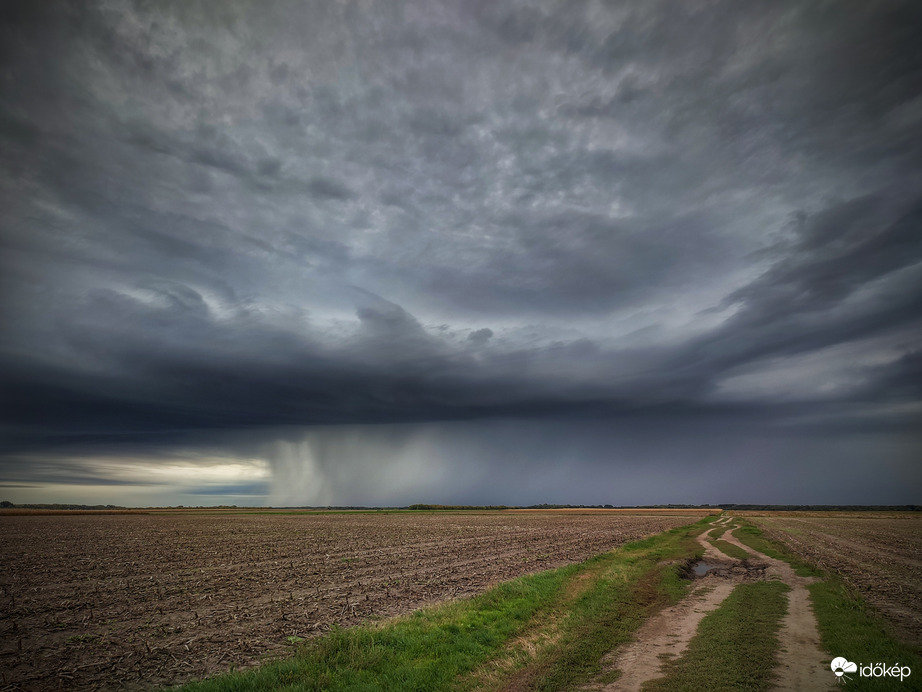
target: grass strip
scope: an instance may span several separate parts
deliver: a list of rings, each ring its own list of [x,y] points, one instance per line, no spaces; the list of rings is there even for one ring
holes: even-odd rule
[[[330,634],[301,643],[293,656],[244,671],[228,673],[175,688],[182,692],[325,692],[466,690],[476,685],[474,671],[504,654],[506,644],[529,628],[555,617],[561,619],[562,636],[537,662],[539,685],[529,689],[566,690],[598,670],[600,657],[618,643],[625,641],[657,604],[678,600],[686,588],[678,573],[684,558],[700,555],[700,547],[694,539],[713,518],[707,517],[688,527],[668,531],[580,563],[514,579],[473,598],[419,610],[409,616],[347,629],[335,629]],[[577,598],[568,597],[575,579],[590,577],[591,586],[579,590]],[[662,561],[678,561],[666,566]]]
[[[719,540],[722,536],[730,526],[728,525],[724,525],[713,528],[708,536],[709,540]]]
[[[733,535],[743,544],[770,557],[784,561],[791,565],[799,576],[821,576],[821,572],[816,567],[789,550],[784,546],[765,537],[761,529],[745,521],[741,526],[733,531]]]
[[[886,623],[865,600],[836,575],[822,572],[792,552],[785,546],[764,536],[762,530],[748,523],[734,533],[744,544],[769,556],[789,562],[802,576],[817,576],[823,579],[808,586],[823,648],[830,653],[830,658],[841,656],[860,665],[884,663],[890,667],[896,665],[911,667],[912,675],[905,681],[888,677],[866,677],[851,673],[853,682],[860,681],[861,689],[875,692],[904,691],[918,685],[918,678],[922,677],[922,657],[918,648],[902,642],[888,631]]]
[[[269,690],[292,692],[351,690],[434,690],[450,688],[459,674],[468,671],[488,657],[510,637],[515,635],[535,616],[554,602],[566,580],[579,570],[578,564],[528,576],[504,583],[472,599],[417,611],[409,616],[377,624],[345,629],[334,629],[330,634],[302,643],[293,657],[269,663],[254,669],[226,674],[180,687],[183,692],[235,692]]]
[[[745,560],[753,556],[749,552],[727,541],[721,540],[709,540],[710,543],[721,552],[729,557],[740,560]]]
[[[716,692],[761,692],[772,687],[779,641],[777,634],[787,607],[786,593],[790,588],[780,580],[740,584],[718,608],[703,618],[683,657],[666,664],[664,677],[648,681],[641,687],[644,692],[698,692],[705,690]]]
[[[922,657],[916,649],[899,641],[889,634],[884,623],[860,596],[851,591],[840,579],[831,578],[808,586],[817,620],[823,647],[835,656],[842,656],[860,665],[886,664],[888,668],[897,665],[910,667],[911,676],[901,682],[898,678],[860,676],[856,673],[850,674],[853,682],[859,682],[861,690],[904,692],[909,689],[919,689],[919,680],[922,676]]]
[[[522,670],[507,683],[506,688],[534,690],[538,692],[556,692],[573,689],[602,672],[601,659],[607,652],[631,639],[634,632],[646,618],[663,606],[677,602],[686,592],[690,582],[682,578],[675,562],[699,558],[703,552],[695,537],[707,526],[704,521],[690,527],[671,530],[645,540],[627,545],[616,551],[597,558],[605,561],[605,567],[592,586],[570,606],[561,637],[554,647],[540,654],[535,662]]]

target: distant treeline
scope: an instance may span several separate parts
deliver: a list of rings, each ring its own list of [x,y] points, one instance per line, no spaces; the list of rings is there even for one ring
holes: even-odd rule
[[[609,504],[584,505],[570,504],[553,504],[543,503],[534,505],[524,506],[491,505],[487,506],[461,505],[421,504],[410,505],[405,509],[414,510],[494,510],[517,509],[692,509],[713,508],[709,505],[673,504],[634,506],[616,506]]]
[[[918,505],[781,505],[759,504],[721,504],[717,505],[703,504],[667,504],[620,506],[608,504],[587,505],[544,503],[526,506],[491,505],[487,506],[460,505],[420,504],[409,505],[406,509],[413,510],[493,510],[516,509],[644,509],[721,509],[729,511],[893,511],[921,511],[922,506]]]
[[[566,504],[551,504],[543,503],[522,508],[525,509],[629,509],[715,509],[718,507],[705,504],[701,505],[695,504],[667,504],[632,506],[616,506],[609,504],[584,505]]]
[[[451,505],[429,504],[414,504],[408,506],[407,509],[412,510],[496,510],[514,509],[516,508],[504,505],[475,506],[471,505]]]
[[[95,505],[73,504],[17,504],[7,501],[0,501],[0,508],[9,509],[26,509],[49,510],[117,510],[128,509],[124,507],[112,505]]]

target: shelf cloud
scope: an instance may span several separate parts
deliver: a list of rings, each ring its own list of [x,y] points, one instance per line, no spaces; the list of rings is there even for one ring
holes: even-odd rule
[[[920,484],[922,321],[922,5],[897,1],[824,4],[513,2],[262,3],[6,2],[0,22],[0,479],[12,501],[117,499],[116,504],[270,503],[285,504],[754,502],[915,503]]]

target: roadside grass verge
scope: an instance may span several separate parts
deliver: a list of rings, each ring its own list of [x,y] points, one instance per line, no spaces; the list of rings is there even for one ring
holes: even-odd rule
[[[779,643],[777,634],[787,607],[786,593],[790,588],[780,580],[740,584],[716,610],[703,618],[683,657],[665,663],[663,677],[648,681],[642,687],[643,692],[697,692],[701,690],[735,692],[760,692],[771,688],[776,664],[775,658]]]
[[[535,681],[534,690],[568,690],[600,670],[600,657],[629,636],[657,606],[679,600],[688,586],[679,574],[686,561],[702,554],[695,538],[714,517],[705,517],[696,523],[625,545],[581,563],[530,575],[506,582],[476,597],[419,610],[408,616],[347,629],[334,629],[330,634],[301,643],[293,656],[244,671],[228,673],[175,688],[179,692],[292,692],[472,690],[484,688],[477,671],[508,656],[515,657],[500,678],[492,680],[492,689],[506,684],[512,675]],[[548,621],[560,622],[554,644],[525,657],[510,651],[509,642]]]
[[[654,612],[664,606],[677,602],[686,592],[690,582],[681,576],[679,566],[701,557],[703,552],[695,537],[705,528],[706,522],[700,522],[690,527],[671,530],[645,540],[626,545],[616,551],[597,558],[602,568],[591,586],[569,606],[559,639],[554,646],[538,652],[535,660],[518,671],[506,681],[504,688],[553,692],[573,689],[601,673],[603,656],[614,648],[630,640],[634,631]],[[598,682],[607,683],[617,678],[617,672],[602,677]]]
[[[903,642],[891,634],[886,623],[869,604],[837,575],[823,572],[793,553],[784,546],[765,537],[760,529],[747,522],[734,533],[744,544],[769,556],[786,561],[802,576],[815,576],[822,579],[808,586],[823,648],[830,654],[830,661],[835,657],[842,656],[858,664],[879,664],[909,666],[912,672],[909,682],[891,678],[859,677],[857,673],[851,674],[853,682],[859,682],[862,690],[899,692],[918,686],[918,678],[922,676],[922,653],[917,648]]]
[[[838,578],[828,577],[826,581],[818,582],[808,586],[818,623],[823,647],[834,656],[843,656],[859,665],[883,663],[889,668],[895,665],[908,666],[911,671],[910,677],[903,681],[888,677],[859,677],[857,673],[851,674],[852,680],[859,683],[862,690],[905,692],[909,689],[919,689],[919,679],[922,675],[922,657],[918,650],[899,641],[889,634],[884,623],[863,599],[852,591]]]
[[[328,634],[302,643],[293,657],[271,662],[257,668],[225,674],[179,687],[183,692],[235,692],[265,690],[291,691],[366,690],[433,690],[451,688],[458,674],[468,671],[493,653],[510,637],[518,633],[532,618],[546,610],[554,601],[566,580],[578,571],[578,564],[506,582],[475,598],[417,611],[408,616],[379,623],[346,629],[335,629]]]

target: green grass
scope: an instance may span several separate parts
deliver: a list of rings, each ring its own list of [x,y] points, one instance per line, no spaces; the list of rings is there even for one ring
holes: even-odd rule
[[[577,569],[572,566],[526,577],[502,584],[473,599],[418,611],[407,617],[389,621],[384,625],[339,629],[301,645],[295,656],[246,671],[228,674],[180,687],[185,692],[210,692],[270,690],[288,691],[381,690],[425,690],[448,689],[459,674],[468,671],[491,655],[510,637],[516,634],[535,616],[552,603],[565,582]]]
[[[411,616],[333,632],[300,644],[292,657],[182,686],[182,692],[252,692],[264,690],[291,692],[467,690],[478,685],[477,672],[510,656],[509,642],[548,622],[560,622],[554,645],[538,652],[535,658],[513,661],[513,666],[498,666],[506,677],[515,676],[533,681],[535,690],[567,690],[600,670],[601,655],[625,640],[657,606],[680,599],[687,587],[678,574],[684,559],[700,556],[701,548],[693,538],[705,528],[710,517],[691,525],[636,542],[578,564],[547,571],[506,582],[477,597],[417,611]]]
[[[535,662],[517,673],[514,688],[546,692],[570,690],[601,672],[601,657],[613,648],[630,640],[634,631],[654,612],[661,607],[678,601],[686,593],[689,582],[681,578],[676,564],[663,564],[673,560],[699,558],[703,552],[694,537],[705,527],[703,521],[693,528],[677,529],[623,547],[617,551],[597,558],[603,567],[591,588],[570,606],[561,637],[554,647],[542,653]]]
[[[815,576],[822,579],[808,586],[823,648],[833,657],[843,656],[854,663],[900,665],[909,666],[914,673],[909,677],[912,682],[883,678],[860,677],[854,673],[849,684],[862,690],[903,692],[918,686],[918,680],[922,675],[922,657],[918,648],[902,642],[888,631],[886,624],[861,597],[846,585],[837,575],[824,573],[780,544],[765,537],[760,529],[747,522],[734,533],[744,544],[774,558],[786,561],[802,576]]]
[[[707,615],[701,622],[684,655],[679,659],[666,663],[664,677],[649,681],[642,686],[643,692],[698,692],[705,690],[716,692],[756,692],[770,689],[776,665],[776,654],[779,644],[777,634],[787,606],[785,593],[790,589],[782,581],[745,583],[737,587],[718,609]]]
[[[765,537],[761,529],[745,521],[741,527],[734,530],[733,535],[743,544],[770,557],[788,562],[799,576],[820,576],[821,572],[816,567],[790,551],[785,547]]]
[[[709,535],[709,540],[716,540],[720,539],[727,529],[732,527],[729,525],[722,525],[712,529]]]
[[[729,557],[740,560],[745,560],[753,556],[749,552],[727,541],[721,540],[709,540],[710,543],[721,552]]]
[[[727,541],[721,540],[722,537],[727,530],[736,528],[736,524],[724,524],[711,530],[708,539],[711,544],[720,551],[729,557],[740,560],[745,560],[752,557],[750,553]]]
[[[917,649],[899,642],[887,632],[885,625],[859,596],[850,591],[839,579],[831,578],[808,586],[818,623],[823,647],[835,656],[843,656],[852,662],[869,664],[880,663],[908,666],[912,669],[911,682],[888,678],[860,677],[853,673],[851,682],[860,684],[860,690],[886,691],[891,690],[904,692],[910,689],[919,689],[919,679],[922,675],[922,657]]]

